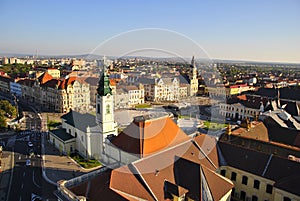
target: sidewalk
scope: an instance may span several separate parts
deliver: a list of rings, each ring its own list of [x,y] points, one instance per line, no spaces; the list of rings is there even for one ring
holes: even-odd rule
[[[8,151],[3,151],[3,154],[1,160],[0,177],[0,200],[6,201],[10,184],[11,173],[12,167],[12,152]]]
[[[42,144],[42,149],[44,149],[44,151],[42,150],[44,162],[43,163],[43,176],[45,180],[54,185],[56,185],[57,182],[61,180],[68,180],[73,178],[84,174],[97,169],[102,167],[101,166],[91,169],[85,169],[80,166],[72,159],[66,156],[61,156],[58,150],[51,144],[46,140],[42,140],[44,141],[44,147]]]

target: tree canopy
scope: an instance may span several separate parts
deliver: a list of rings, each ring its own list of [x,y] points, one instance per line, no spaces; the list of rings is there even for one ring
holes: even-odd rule
[[[6,123],[6,119],[7,117],[11,118],[12,117],[16,117],[17,115],[17,110],[15,106],[11,105],[11,103],[9,101],[5,100],[0,100],[0,128],[4,128],[8,125]]]

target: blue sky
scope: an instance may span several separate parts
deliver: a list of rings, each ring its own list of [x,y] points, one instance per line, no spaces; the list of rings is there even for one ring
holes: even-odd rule
[[[89,53],[102,42],[113,36],[133,29],[152,28],[161,28],[171,30],[187,36],[197,42],[213,58],[267,61],[300,62],[300,0],[253,0],[249,1],[229,0],[214,0],[210,1],[194,0],[186,1],[172,0],[132,1],[108,1],[60,0],[43,1],[37,0],[20,1],[12,0],[0,0],[0,22],[1,26],[0,35],[0,53],[35,53],[36,49],[41,54],[74,54]],[[192,50],[186,54],[193,54]],[[121,45],[131,45],[125,43]]]

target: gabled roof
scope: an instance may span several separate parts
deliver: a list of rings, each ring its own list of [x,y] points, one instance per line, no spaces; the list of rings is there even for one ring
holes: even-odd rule
[[[300,115],[299,108],[296,102],[295,101],[291,102],[292,101],[288,102],[287,101],[285,108],[283,109],[293,116],[298,116]],[[283,101],[280,102],[282,102],[281,105],[283,105]]]
[[[213,200],[220,200],[232,187],[233,189],[233,185],[230,180],[224,177],[209,169],[204,166],[203,171],[210,190],[213,198]],[[222,187],[224,188],[221,188]]]
[[[260,152],[247,149],[230,144],[223,142],[219,141],[218,146],[220,149],[223,157],[225,158],[226,164],[232,167],[257,175],[261,176],[269,159],[270,155]]]
[[[60,129],[51,130],[50,133],[51,133],[60,139],[65,142],[66,141],[73,139],[74,139],[76,138],[66,132],[66,130],[62,128],[58,128]]]
[[[200,139],[194,141],[192,140],[187,141],[158,153],[134,162],[130,165],[113,170],[110,188],[123,195],[131,195],[142,199],[151,200],[162,200],[166,199],[166,195],[164,189],[166,190],[166,181],[172,185],[171,191],[175,186],[178,194],[186,193],[187,191],[188,196],[198,199],[206,194],[211,195],[215,200],[219,200],[234,187],[233,186],[232,182],[215,173],[216,168],[211,163],[214,159],[208,157],[209,153],[217,155],[216,146],[212,147],[210,152],[208,150],[209,150],[205,145],[207,136],[203,135],[196,137]],[[203,194],[201,188],[204,183],[208,185],[209,192]],[[200,150],[194,142],[203,142]],[[124,180],[126,181],[126,185],[122,185]],[[205,149],[208,154],[203,154]],[[132,182],[132,186],[128,186],[130,182]],[[209,137],[208,141],[212,140]]]
[[[178,76],[179,80],[180,83],[183,84],[190,84],[191,80],[189,76],[186,74],[182,74]]]
[[[294,161],[271,154],[272,155],[260,152],[247,148],[238,146],[224,142],[219,142],[218,144],[227,164],[227,165],[271,180],[275,182],[274,186],[291,193],[298,195],[300,195],[300,191],[299,187],[300,185],[300,180],[294,178],[299,178],[300,163],[295,161]],[[296,185],[298,188],[295,188]]]
[[[84,132],[86,132],[87,127],[93,128],[94,127],[98,126],[98,124],[96,122],[96,117],[93,115],[88,113],[82,114],[78,112],[74,111],[71,111],[66,114],[60,117],[66,122],[66,123]]]
[[[278,91],[279,89],[279,94],[280,98],[285,99],[296,100],[300,100],[300,91],[298,87],[286,87],[278,89],[274,88],[261,88],[255,93],[258,95],[265,96],[273,98],[278,96]]]
[[[115,138],[112,142],[115,146],[129,153],[136,154],[141,157],[158,152],[165,148],[173,146],[190,138],[173,122],[173,120],[166,116],[153,119],[145,120],[142,115],[139,121],[137,117],[136,119]]]
[[[67,89],[67,88],[69,85],[73,85],[75,81],[77,81],[81,83],[85,83],[86,82],[82,79],[77,77],[69,77],[65,79],[64,79],[60,82],[59,89]]]
[[[51,76],[48,72],[44,72],[41,76],[38,77],[38,80],[40,84],[43,84],[53,79],[52,74]]]
[[[110,183],[111,171],[112,170],[108,170],[100,175],[78,185],[70,188],[71,191],[78,196],[86,196],[87,194],[87,199],[90,201],[98,201],[101,197],[101,200],[123,201],[125,201],[129,200],[121,196],[117,193],[109,188]]]
[[[126,194],[132,198],[132,199],[137,198],[138,201],[138,198],[146,200],[154,200],[154,199],[149,191],[145,187],[142,182],[140,182],[141,179],[138,174],[135,170],[134,168],[130,168],[130,166],[123,166],[113,171],[112,172],[110,182],[110,189],[111,189],[120,194],[124,196]]]
[[[268,142],[269,141],[268,130],[266,126],[265,126],[263,122],[254,121],[250,124],[254,126],[252,127],[248,130],[246,128],[240,127],[236,129],[232,130],[232,132],[231,134],[235,136],[239,136],[244,138],[251,139]]]
[[[53,80],[50,80],[40,86],[45,87],[55,88],[60,84],[60,80],[56,79],[51,79]]]
[[[137,81],[139,82],[137,83],[147,84],[152,85],[156,84],[156,79],[154,78],[140,77],[139,77]]]

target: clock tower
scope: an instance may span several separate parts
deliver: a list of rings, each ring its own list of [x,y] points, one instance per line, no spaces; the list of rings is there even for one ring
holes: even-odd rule
[[[103,70],[98,85],[96,99],[96,121],[100,128],[100,135],[102,135],[101,140],[100,146],[102,146],[100,150],[100,154],[103,161],[107,160],[105,156],[105,142],[106,138],[110,135],[117,135],[117,125],[114,120],[114,108],[112,91],[110,87],[110,83],[109,78],[105,70]]]

